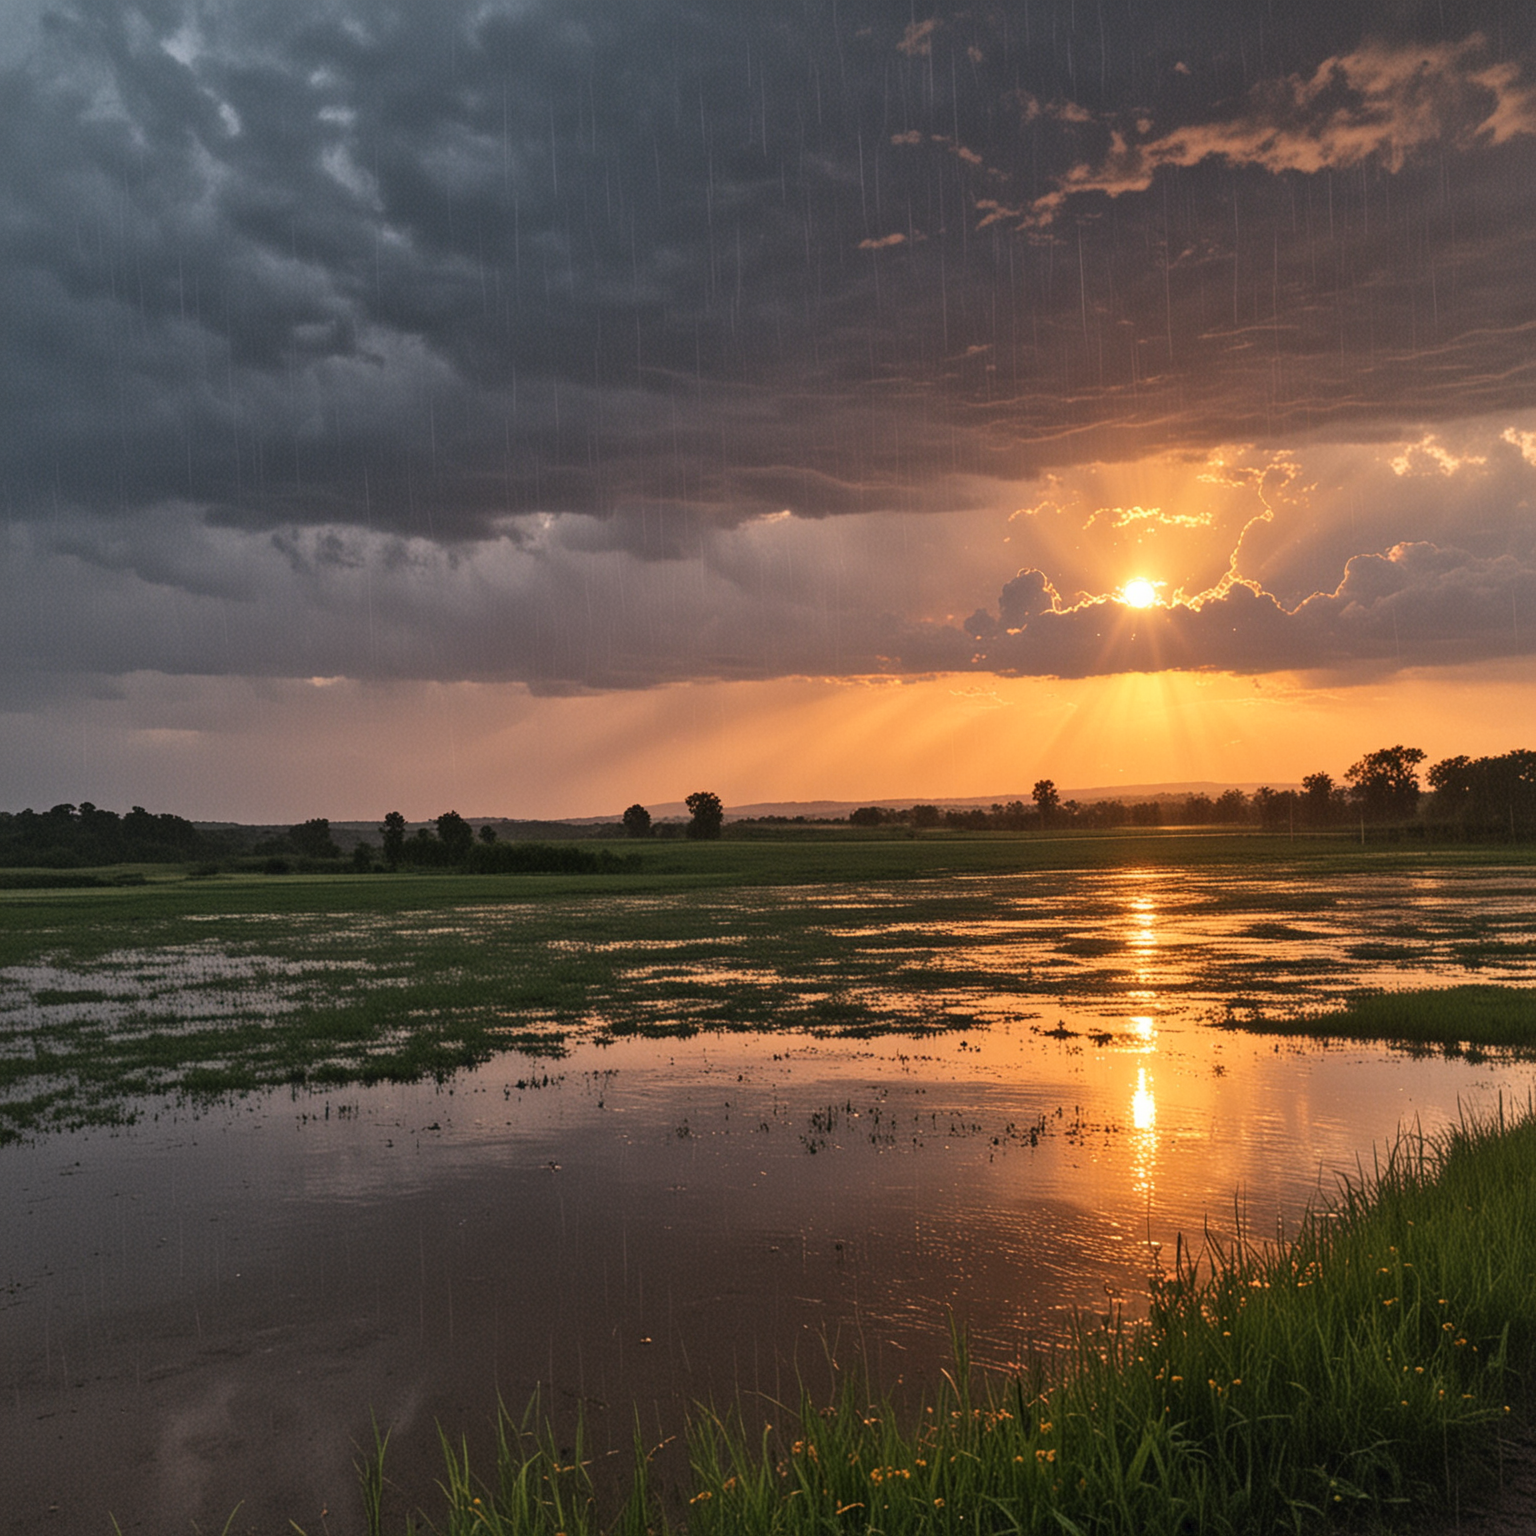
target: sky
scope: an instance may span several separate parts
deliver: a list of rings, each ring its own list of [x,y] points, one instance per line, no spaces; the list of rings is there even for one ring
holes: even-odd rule
[[[0,0],[0,809],[86,800],[221,819],[597,815],[710,787],[731,803],[1024,794],[1039,776],[1078,786],[1198,780],[1288,783],[1402,741],[1438,757],[1536,744],[1536,15],[1526,0],[1045,0],[897,7],[857,0]]]

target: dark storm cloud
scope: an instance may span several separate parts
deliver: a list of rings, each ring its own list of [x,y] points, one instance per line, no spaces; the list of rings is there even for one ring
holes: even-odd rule
[[[362,0],[201,5],[78,0],[49,13],[33,57],[4,67],[2,477],[13,515],[133,510],[181,497],[239,526],[346,522],[447,539],[481,535],[507,514],[666,505],[729,521],[787,508],[804,515],[942,506],[954,475],[1015,477],[1083,457],[1346,422],[1366,428],[1528,403],[1536,155],[1527,133],[1529,20],[1496,0],[1457,7],[1450,37],[1432,7],[1215,7],[1033,5],[1022,16],[944,8],[912,25],[874,4],[815,7],[586,3],[393,7]],[[1051,227],[1021,235],[994,214],[1045,200]]]
[[[12,667],[518,678],[547,689],[728,677],[974,667],[1074,673],[1143,664],[1253,667],[1496,652],[1499,602],[1522,604],[1527,561],[1507,521],[1529,461],[1510,447],[1492,521],[1507,538],[1461,538],[1455,521],[1368,508],[1357,526],[1318,528],[1303,554],[1272,524],[1243,537],[1246,576],[1200,606],[1151,612],[1127,635],[1119,607],[1067,609],[1045,577],[1011,582],[997,609],[958,621],[985,594],[932,515],[992,508],[1043,468],[1221,442],[1422,437],[1461,417],[1536,407],[1536,118],[1531,13],[1515,3],[1306,5],[1033,1],[1028,7],[897,16],[871,0],[806,5],[558,0],[394,6],[371,0],[70,0],[44,11],[29,48],[0,51],[0,390],[6,652]],[[1375,555],[1412,587],[1360,597],[1366,564],[1325,595],[1351,555],[1398,546],[1441,553]]]

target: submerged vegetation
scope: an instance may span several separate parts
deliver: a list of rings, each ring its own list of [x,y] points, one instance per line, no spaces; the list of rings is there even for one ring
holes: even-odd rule
[[[425,1519],[444,1536],[755,1533],[1094,1533],[1099,1536],[1308,1531],[1414,1512],[1471,1490],[1488,1471],[1489,1427],[1520,1405],[1536,1349],[1536,1117],[1461,1122],[1436,1138],[1404,1133],[1371,1172],[1310,1213],[1289,1242],[1179,1248],[1165,1267],[1153,1253],[1149,1317],[1138,1323],[1114,1313],[1082,1325],[1064,1361],[994,1376],[971,1370],[961,1341],[944,1396],[913,1411],[869,1398],[854,1381],[829,1403],[699,1414],[692,1427],[684,1486],[666,1488],[643,1441],[635,1446],[631,1488],[608,1496],[579,1430],[568,1449],[535,1409],[518,1423],[503,1415],[494,1465],[477,1472],[466,1451],[444,1438],[443,1511],[435,1516],[390,1512],[385,1436],[361,1469],[369,1536]]]
[[[212,1100],[261,1088],[443,1078],[503,1051],[558,1057],[576,1033],[600,1043],[626,1036],[764,1029],[848,1036],[961,1030],[1031,1020],[1059,1001],[1103,1015],[1106,1042],[1131,1014],[1188,1013],[1257,1028],[1414,1039],[1399,1016],[1436,1014],[1458,1041],[1479,1048],[1532,1046],[1526,994],[1511,999],[1495,984],[1536,980],[1530,877],[1522,850],[1508,850],[1496,865],[1463,854],[1293,853],[1284,841],[1151,834],[1140,838],[753,841],[680,840],[642,855],[584,850],[572,873],[294,877],[191,874],[112,889],[33,890],[0,896],[0,1141],[76,1126],[126,1123],[161,1102]],[[1415,1002],[1364,996],[1427,968],[1485,985]],[[1415,890],[1412,925],[1403,924],[1404,881]],[[492,844],[474,850],[489,857],[527,845]]]

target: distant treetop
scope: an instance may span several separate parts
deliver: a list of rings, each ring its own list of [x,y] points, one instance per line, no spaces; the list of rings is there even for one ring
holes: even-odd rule
[[[691,819],[686,829],[686,835],[693,839],[715,839],[720,837],[723,820],[723,805],[718,795],[709,791],[697,791],[687,796],[685,803],[691,815]]]

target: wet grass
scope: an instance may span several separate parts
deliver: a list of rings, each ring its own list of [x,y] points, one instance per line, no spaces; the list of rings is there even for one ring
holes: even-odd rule
[[[962,1340],[941,1398],[905,1411],[849,1380],[831,1400],[696,1414],[679,1487],[657,1476],[654,1449],[637,1441],[629,1490],[607,1488],[579,1430],[566,1446],[535,1407],[519,1421],[502,1414],[494,1463],[478,1474],[465,1450],[444,1438],[440,1510],[391,1515],[384,1438],[362,1466],[367,1531],[427,1530],[447,1536],[594,1536],[601,1532],[795,1536],[799,1533],[1090,1533],[1100,1536],[1175,1536],[1373,1528],[1475,1490],[1494,1442],[1489,1432],[1517,1405],[1527,1409],[1536,1339],[1536,1121],[1529,1109],[1517,1117],[1463,1122],[1434,1139],[1405,1133],[1366,1175],[1311,1212],[1289,1242],[1180,1249],[1150,1277],[1150,1316],[1139,1324],[1112,1315],[1083,1324],[1063,1360],[997,1376],[970,1369]]]
[[[1213,1011],[1231,995],[1252,999],[1252,1015],[1305,1017],[1309,993],[1320,1009],[1357,985],[1355,967],[1476,969],[1479,979],[1536,983],[1536,940],[1529,917],[1535,867],[1520,849],[1499,865],[1441,851],[1404,854],[1250,836],[1158,836],[815,839],[647,845],[638,870],[605,875],[156,876],[141,886],[0,893],[0,1142],[79,1126],[124,1124],[160,1104],[212,1100],[263,1089],[442,1078],[507,1051],[558,1056],[571,1040],[764,1029],[859,1038],[884,1033],[922,1035],[1026,1017],[1042,1001],[1075,1001],[1111,1012]],[[1423,937],[1401,940],[1407,898]]]
[[[1536,989],[1494,985],[1465,985],[1445,988],[1359,994],[1338,1008],[1278,1018],[1253,1015],[1230,1019],[1230,1027],[1256,1033],[1386,1042],[1413,1047],[1436,1048],[1450,1054],[1501,1051],[1524,1057],[1536,1056]]]

